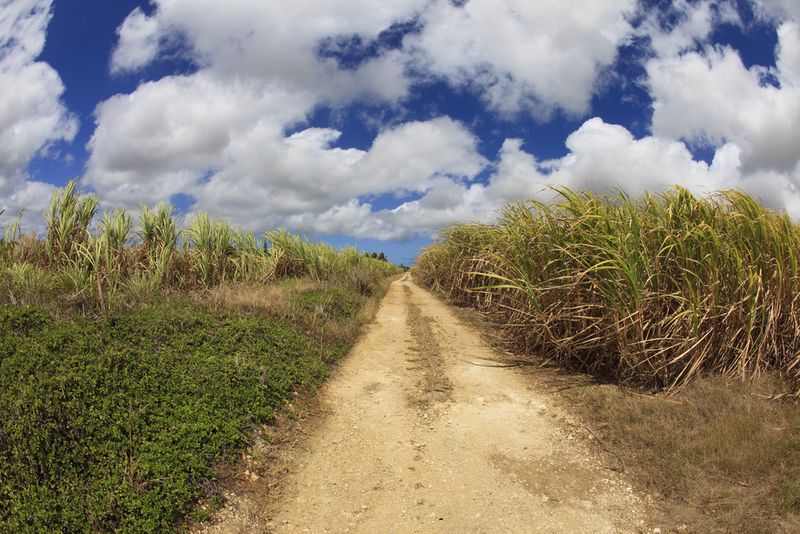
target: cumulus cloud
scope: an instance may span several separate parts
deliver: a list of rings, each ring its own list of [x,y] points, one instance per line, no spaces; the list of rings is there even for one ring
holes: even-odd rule
[[[197,190],[197,208],[234,217],[242,224],[249,226],[288,224],[296,229],[330,233],[334,221],[342,222],[345,217],[364,213],[364,205],[356,200],[380,195],[428,191],[436,180],[445,179],[460,183],[472,180],[487,163],[476,151],[477,139],[461,124],[447,117],[423,122],[410,122],[381,132],[368,150],[335,148],[331,146],[340,133],[329,129],[308,129],[284,139],[269,138],[269,133],[256,130],[249,136],[242,136],[231,146],[232,165],[214,176]],[[339,233],[353,230],[351,225],[343,225]]]
[[[730,0],[675,1],[670,26],[656,16],[636,14],[636,0],[549,2],[503,0],[372,2],[365,0],[301,0],[290,2],[187,0],[154,0],[152,15],[135,9],[118,29],[119,41],[112,55],[111,72],[132,72],[177,53],[194,63],[197,72],[144,83],[129,95],[118,95],[98,105],[86,180],[110,204],[132,207],[181,194],[192,197],[194,210],[204,210],[256,229],[279,225],[306,232],[400,239],[430,233],[445,223],[467,220],[491,220],[506,202],[538,196],[551,185],[606,190],[618,187],[635,194],[680,184],[700,194],[720,188],[741,187],[800,216],[795,184],[800,177],[796,142],[800,102],[800,40],[790,1],[763,0],[764,16],[781,17],[777,68],[745,67],[736,51],[708,43],[719,23],[741,24]],[[362,101],[398,108],[416,87],[434,80],[480,94],[493,114],[544,121],[560,110],[570,116],[586,116],[600,76],[616,59],[620,45],[648,35],[652,53],[646,61],[647,84],[654,101],[652,134],[638,139],[625,128],[592,117],[566,139],[566,156],[543,162],[518,139],[507,139],[493,162],[479,154],[479,139],[463,124],[446,117],[382,127],[368,148],[340,147],[338,128],[304,128],[304,120],[321,104],[337,109]],[[416,29],[388,47],[380,37],[406,22]],[[716,150],[712,164],[695,159],[690,149],[701,143]],[[376,209],[377,199],[393,195],[401,205],[391,209]]]
[[[504,143],[488,182],[461,183],[443,178],[433,183],[430,189],[418,199],[404,203],[396,208],[373,212],[368,204],[352,203],[337,207],[317,217],[306,216],[299,226],[306,231],[323,231],[335,213],[340,223],[358,237],[376,237],[384,239],[406,239],[420,234],[429,235],[446,224],[468,221],[492,222],[506,203],[528,199],[548,200],[553,198],[552,187],[566,186],[574,190],[590,190],[610,193],[619,188],[634,196],[646,192],[660,192],[677,185],[685,187],[697,195],[704,196],[723,189],[738,188],[748,192],[772,208],[785,210],[793,217],[800,218],[800,165],[789,174],[770,171],[749,172],[743,167],[742,150],[732,142],[717,148],[711,164],[694,159],[684,142],[651,136],[636,139],[625,127],[606,123],[601,118],[591,118],[567,138],[568,154],[556,160],[542,161],[523,149],[521,140],[509,139]]]
[[[273,139],[282,137],[284,125],[301,120],[310,108],[312,100],[309,96],[256,80],[230,80],[218,77],[212,72],[203,71],[189,76],[173,76],[140,85],[131,95],[118,95],[100,104],[96,111],[97,127],[89,143],[91,154],[87,169],[86,182],[94,187],[108,203],[130,207],[142,202],[153,202],[180,193],[191,193],[194,186],[205,176],[230,164],[229,158],[234,143],[245,143],[255,130]],[[270,165],[270,160],[265,158],[259,162],[265,166]]]
[[[606,124],[600,118],[593,118],[585,123],[567,138],[566,144],[570,151],[569,155],[555,163],[551,178],[574,189],[608,190],[619,188],[633,195],[638,195],[646,191],[661,191],[673,185],[681,185],[699,193],[706,192],[724,187],[722,170],[729,170],[721,161],[711,166],[702,161],[696,161],[684,143],[652,136],[637,140],[624,126]]]
[[[135,70],[150,63],[158,56],[161,37],[164,31],[155,17],[149,17],[138,7],[126,17],[123,23],[116,31],[119,38],[119,44],[112,53],[111,66],[112,72],[117,73]]]
[[[119,74],[144,68],[166,54],[181,53],[199,67],[194,74],[168,77],[141,85],[131,95],[118,95],[99,105],[95,115],[97,127],[91,141],[86,180],[110,204],[131,207],[182,193],[196,199],[195,209],[211,210],[251,225],[289,224],[330,232],[336,224],[359,234],[384,232],[371,226],[343,224],[370,209],[372,196],[424,194],[423,208],[459,210],[449,203],[488,163],[477,151],[477,138],[460,123],[443,118],[383,128],[368,150],[336,147],[340,132],[330,128],[310,128],[289,135],[317,105],[343,106],[365,99],[391,106],[401,103],[413,85],[437,78],[478,91],[497,112],[532,112],[542,118],[558,108],[572,114],[585,113],[599,72],[615,60],[617,47],[632,30],[626,18],[634,9],[636,0],[581,1],[580,6],[551,3],[430,0],[376,3],[365,0],[305,0],[289,2],[186,0],[155,0],[151,15],[135,8],[117,30],[119,40],[112,56],[111,71]],[[405,22],[418,27],[393,48],[379,46],[380,36]],[[513,196],[510,184],[491,189],[493,196]],[[357,57],[350,65],[340,64],[342,54]]]
[[[615,61],[618,46],[630,36],[632,29],[627,19],[635,10],[636,0],[557,2],[530,2],[522,0],[471,0],[465,3],[448,0],[408,0],[401,2],[373,2],[366,0],[302,0],[291,2],[184,0],[155,0],[155,13],[149,17],[137,7],[118,29],[119,41],[112,58],[112,71],[121,72],[144,67],[175,46],[175,41],[186,41],[191,58],[200,65],[210,67],[229,75],[279,78],[297,88],[318,92],[322,97],[338,103],[369,95],[393,101],[406,97],[411,82],[438,76],[453,84],[475,88],[497,110],[505,112],[533,111],[542,116],[558,108],[574,114],[586,113],[599,71]],[[353,68],[341,69],[335,57],[318,54],[323,47],[346,52],[351,43],[370,43],[398,23],[415,22],[421,30],[406,36],[402,48],[366,56]]]
[[[634,12],[635,0],[551,2],[533,2],[522,0],[472,0],[464,2],[437,1],[421,16],[422,32],[406,39],[406,45],[414,57],[416,69],[444,79],[454,85],[477,89],[495,110],[508,114],[526,111],[545,117],[557,108],[576,115],[584,114],[594,93],[598,72],[615,61],[618,47],[630,36],[631,28],[626,17]]]
[[[332,148],[340,133],[330,129],[309,129],[287,136],[319,105],[344,106],[355,101],[372,101],[390,105],[407,96],[409,85],[405,75],[405,60],[397,49],[364,55],[357,64],[343,69],[335,56],[320,55],[321,48],[345,47],[352,39],[369,43],[394,24],[412,19],[428,0],[374,3],[363,0],[272,2],[241,0],[222,3],[208,0],[158,0],[151,16],[136,8],[118,29],[119,41],[112,56],[111,72],[120,73],[144,68],[165,54],[181,53],[199,67],[194,74],[168,77],[143,84],[129,95],[118,95],[98,105],[95,115],[97,127],[89,145],[91,152],[86,179],[109,204],[132,206],[182,193],[197,198],[199,208],[243,214],[261,210],[264,226],[273,214],[289,215],[332,206],[327,196],[342,200],[344,194],[368,194],[386,189],[387,171],[379,163],[401,153],[405,170],[391,175],[397,188],[416,188],[426,178],[414,161],[428,162],[425,150],[450,148],[442,143],[409,154],[407,144],[388,151],[380,137],[371,153]],[[356,159],[363,168],[371,168],[371,177],[353,176],[350,170]],[[383,163],[400,168],[400,159]],[[434,175],[440,168],[424,169]]]
[[[29,0],[0,1],[0,202],[10,211],[41,203],[36,201],[37,195],[44,195],[53,188],[42,183],[26,181],[27,166],[34,157],[44,152],[54,142],[73,139],[77,130],[77,121],[66,109],[60,100],[64,87],[56,71],[46,63],[36,61],[44,46],[47,26],[50,17],[51,1]]]
[[[377,98],[394,101],[405,96],[408,90],[402,58],[394,51],[366,58],[354,69],[340,69],[336,59],[319,57],[319,47],[327,40],[342,40],[354,37],[370,42],[395,23],[412,19],[428,0],[377,3],[366,0],[302,0],[290,2],[266,2],[259,0],[241,0],[222,2],[211,0],[157,0],[155,13],[148,17],[139,8],[133,11],[118,30],[119,41],[112,57],[112,70],[117,72],[134,70],[144,67],[181,42],[192,60],[226,78],[244,77],[265,80],[280,80],[291,89],[314,93],[321,99],[343,104],[357,98]]]
[[[130,95],[119,95],[101,104],[96,111],[97,128],[89,144],[92,153],[85,181],[94,188],[108,205],[134,208],[141,202],[153,203],[180,193],[194,197],[196,210],[205,210],[246,227],[261,228],[284,224],[303,230],[313,218],[318,232],[332,231],[335,225],[364,212],[364,205],[353,200],[388,194],[400,195],[428,191],[431,182],[442,176],[460,182],[472,180],[488,162],[476,152],[478,140],[464,125],[448,118],[408,122],[381,131],[367,150],[335,147],[341,132],[331,128],[305,128],[287,136],[285,126],[300,123],[316,101],[312,95],[291,91],[277,84],[258,80],[226,79],[208,69],[189,76],[175,76],[144,84]],[[341,232],[351,228],[343,224]]]
[[[758,11],[765,17],[780,20],[789,20],[800,21],[800,4],[794,0],[756,0],[755,5]]]
[[[707,43],[712,31],[722,23],[738,25],[742,24],[739,14],[731,0],[704,0],[697,2],[691,2],[687,0],[676,0],[668,4],[666,12],[640,7],[643,20],[636,28],[636,34],[649,38],[651,48],[657,57],[668,57],[692,50]],[[665,25],[664,18],[673,22]]]
[[[652,59],[646,66],[652,95],[654,99],[653,130],[656,135],[674,138],[682,138],[694,143],[717,146],[729,141],[737,144],[744,151],[745,165],[750,170],[768,170],[791,172],[800,158],[797,141],[800,131],[800,27],[794,22],[785,22],[778,28],[777,68],[745,67],[738,53],[729,47],[717,47],[682,55]],[[770,77],[777,79],[777,85],[768,82]]]

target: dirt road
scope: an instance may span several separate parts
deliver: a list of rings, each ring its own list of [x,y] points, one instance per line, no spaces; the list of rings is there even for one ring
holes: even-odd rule
[[[324,415],[294,449],[280,495],[265,503],[251,502],[248,508],[263,508],[264,512],[251,513],[246,520],[234,510],[211,530],[233,532],[260,530],[279,532],[446,532],[450,533],[545,532],[647,532],[642,513],[644,505],[630,487],[589,452],[576,428],[564,422],[570,419],[546,396],[536,391],[525,370],[499,366],[494,354],[475,330],[456,318],[447,306],[405,277],[393,283],[374,322],[320,394]],[[264,522],[255,527],[254,516],[262,516]]]

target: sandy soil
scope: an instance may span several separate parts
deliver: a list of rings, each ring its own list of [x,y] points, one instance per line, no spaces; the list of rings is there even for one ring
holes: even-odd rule
[[[318,414],[299,437],[272,461],[284,466],[280,482],[269,491],[228,495],[230,504],[221,513],[216,523],[205,528],[209,532],[447,532],[451,533],[544,532],[648,532],[644,521],[646,504],[629,485],[592,454],[569,417],[518,368],[503,366],[474,329],[460,321],[445,304],[419,287],[407,276],[393,283],[372,325],[319,394]],[[267,478],[248,473],[250,486],[266,485]]]

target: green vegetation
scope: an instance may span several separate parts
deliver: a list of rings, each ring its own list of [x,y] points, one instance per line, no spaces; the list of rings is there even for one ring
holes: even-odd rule
[[[471,224],[452,227],[417,260],[415,279],[457,301],[478,308],[503,327],[516,351],[539,354],[566,366],[625,383],[671,389],[706,373],[745,378],[776,369],[797,384],[800,377],[800,300],[800,228],[785,215],[768,210],[744,193],[732,190],[700,201],[683,188],[634,200],[622,194],[607,197],[561,189],[558,203],[531,202],[507,207],[497,225]]]
[[[60,314],[68,311],[109,313],[113,309],[128,308],[153,302],[165,291],[187,291],[208,289],[224,283],[264,284],[290,277],[306,277],[350,287],[365,295],[372,294],[384,277],[400,272],[399,268],[380,259],[366,256],[353,248],[338,251],[328,245],[311,242],[281,230],[268,232],[262,239],[201,212],[194,215],[182,232],[174,219],[174,207],[163,203],[153,208],[142,206],[136,223],[124,209],[106,213],[95,228],[98,202],[94,196],[79,194],[74,181],[55,193],[45,217],[47,232],[43,240],[34,235],[19,236],[19,217],[6,230],[6,239],[0,243],[0,299],[11,304],[46,305]]]
[[[0,361],[0,411],[3,415],[0,437],[0,530],[7,532],[59,529],[70,531],[105,530],[164,531],[199,495],[202,481],[214,479],[213,462],[244,446],[254,425],[268,421],[297,384],[317,382],[327,374],[321,349],[312,339],[272,320],[229,313],[212,313],[186,300],[142,310],[120,312],[96,322],[84,319],[61,323],[39,310],[4,306],[0,311],[2,354]]]
[[[19,234],[19,216],[8,229],[0,246],[0,532],[97,531],[160,532],[177,526],[201,496],[214,496],[215,466],[236,458],[258,425],[269,422],[297,388],[312,388],[326,376],[329,364],[344,355],[374,311],[396,267],[352,249],[340,251],[276,230],[262,239],[198,212],[182,232],[176,222],[172,205],[143,206],[137,221],[123,210],[106,213],[96,222],[98,200],[78,193],[74,182],[55,194],[46,216],[47,232],[44,237]]]

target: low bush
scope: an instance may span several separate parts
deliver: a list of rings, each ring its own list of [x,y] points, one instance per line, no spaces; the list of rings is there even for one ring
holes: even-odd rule
[[[214,478],[214,463],[239,450],[247,441],[253,426],[269,420],[298,384],[314,384],[326,375],[321,343],[271,319],[221,310],[215,312],[184,299],[147,309],[117,312],[95,321],[82,318],[59,322],[44,311],[22,307],[0,306],[0,531],[166,531],[188,510],[200,495],[203,482]]]

